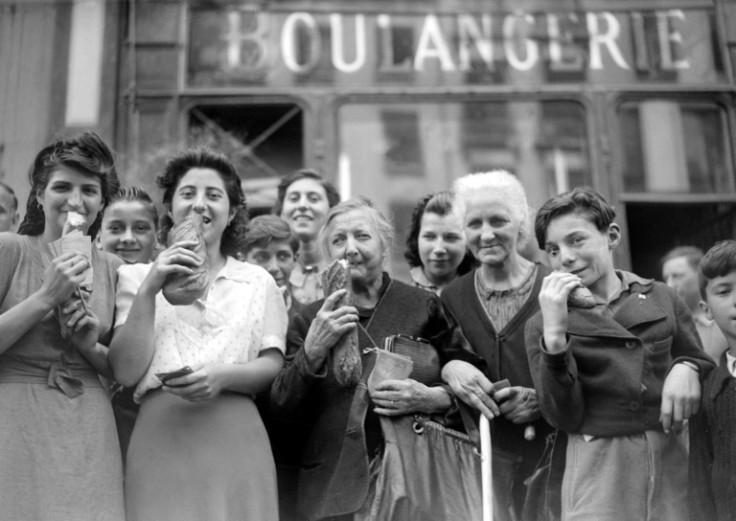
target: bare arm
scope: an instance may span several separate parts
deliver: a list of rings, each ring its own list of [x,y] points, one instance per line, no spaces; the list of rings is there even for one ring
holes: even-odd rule
[[[82,256],[74,253],[66,253],[54,259],[44,274],[44,280],[40,289],[12,308],[0,315],[0,353],[5,351],[17,342],[20,338],[58,306],[69,298],[77,285],[83,281],[85,271],[89,265],[88,261]]]
[[[153,358],[154,348],[155,297],[171,274],[191,274],[193,270],[189,266],[199,265],[203,261],[187,247],[194,241],[182,241],[173,245],[159,255],[150,270],[135,296],[126,323],[116,328],[110,347],[109,362],[116,381],[125,386],[133,386],[143,377]]]
[[[157,291],[144,283],[135,297],[126,323],[116,329],[109,350],[109,363],[116,381],[127,387],[134,386],[142,377],[153,359],[154,346],[155,298]]]

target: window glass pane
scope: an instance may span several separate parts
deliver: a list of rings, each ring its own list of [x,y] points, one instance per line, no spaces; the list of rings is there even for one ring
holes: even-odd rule
[[[340,146],[340,185],[349,184],[351,194],[368,196],[382,210],[393,214],[398,235],[393,267],[395,272],[405,264],[401,259],[412,208],[418,199],[429,193],[450,188],[456,178],[468,173],[499,168],[507,169],[518,176],[524,185],[532,207],[537,207],[550,197],[575,186],[591,184],[588,133],[583,105],[570,101],[495,101],[491,102],[450,102],[349,104],[341,107],[338,114]]]
[[[282,176],[303,167],[303,116],[301,108],[292,104],[260,104],[256,105],[202,105],[191,108],[189,116],[189,142],[193,145],[206,145],[223,152],[230,158],[244,182],[248,205],[251,210],[262,211],[272,205],[276,197],[276,188]]]
[[[621,134],[624,189],[628,192],[682,193],[715,193],[734,192],[732,169],[727,153],[727,123],[724,109],[715,103],[666,99],[652,99],[643,101],[627,101],[620,105],[618,112]]]

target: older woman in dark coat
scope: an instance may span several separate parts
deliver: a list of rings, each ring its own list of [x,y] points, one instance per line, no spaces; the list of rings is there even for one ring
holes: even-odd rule
[[[494,448],[494,491],[497,508],[495,514],[497,520],[520,519],[525,499],[524,480],[531,475],[544,449],[546,436],[552,429],[541,417],[525,351],[524,330],[525,323],[539,308],[537,296],[544,276],[550,272],[548,268],[525,259],[518,252],[519,246],[528,236],[530,227],[527,200],[522,184],[509,172],[497,170],[489,172],[464,176],[456,181],[454,206],[464,227],[469,249],[480,263],[479,268],[453,281],[442,293],[442,301],[459,323],[463,333],[472,346],[473,353],[458,351],[455,359],[446,364],[442,374],[458,397],[495,420],[491,423]],[[492,384],[503,379],[509,380],[510,388],[498,390]]]
[[[369,471],[370,464],[379,453],[382,438],[378,414],[393,416],[415,413],[441,413],[451,408],[451,396],[444,386],[428,386],[411,379],[387,381],[370,396],[365,385],[341,387],[332,371],[333,348],[343,335],[357,328],[360,348],[380,346],[386,337],[397,333],[430,339],[435,347],[448,348],[451,331],[441,312],[437,298],[434,294],[391,279],[384,269],[390,249],[392,228],[381,215],[366,199],[352,199],[339,204],[330,210],[321,237],[330,258],[348,260],[351,272],[353,305],[336,305],[346,290],[340,290],[309,306],[291,321],[288,350],[294,354],[293,361],[281,371],[273,385],[271,397],[275,413],[306,419],[313,425],[303,454],[299,483],[299,510],[310,520],[330,518],[353,519],[355,514],[369,508],[374,484]],[[372,358],[362,351],[363,371],[371,371]]]

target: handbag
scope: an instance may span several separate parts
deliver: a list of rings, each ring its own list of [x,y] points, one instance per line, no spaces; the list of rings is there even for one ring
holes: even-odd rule
[[[482,518],[481,461],[477,444],[468,435],[448,428],[421,415],[394,417],[380,417],[385,445],[376,483],[376,492],[366,519],[370,521],[421,521],[478,520]]]
[[[441,367],[438,353],[430,342],[421,338],[399,334],[389,336],[384,339],[383,348],[387,351],[408,357],[413,363],[413,369],[409,377],[427,386],[433,385],[441,382]]]
[[[460,415],[466,434],[448,427],[422,414],[393,417],[380,416],[380,424],[384,441],[384,449],[378,465],[374,496],[355,518],[361,521],[414,521],[481,520],[483,513],[481,471],[480,434],[468,406],[459,403]],[[386,338],[382,350],[377,350],[374,366],[367,378],[369,385],[376,380],[393,377],[409,377],[426,384],[440,383],[440,365],[436,350],[425,340],[401,335]],[[514,455],[501,454],[501,450],[494,447],[492,459],[495,489],[509,483],[508,477],[518,463]],[[507,520],[508,505],[495,504],[496,520]],[[497,497],[507,497],[503,494],[494,495],[494,503]]]

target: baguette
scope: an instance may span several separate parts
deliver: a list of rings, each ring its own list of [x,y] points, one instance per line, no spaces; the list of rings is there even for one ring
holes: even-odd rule
[[[358,341],[358,331],[354,329],[342,337],[332,351],[333,371],[338,384],[344,387],[356,386],[362,374],[362,365]],[[322,274],[323,289],[326,297],[341,289],[347,289],[347,294],[336,303],[336,307],[352,304],[352,290],[349,267],[346,260],[334,260]]]
[[[595,307],[596,303],[592,293],[587,287],[581,284],[573,289],[569,294],[567,302],[569,306],[582,309],[592,309]]]
[[[201,215],[193,212],[169,231],[167,242],[169,246],[180,241],[197,241],[197,245],[192,250],[199,256],[204,259],[203,265],[192,267],[193,274],[179,274],[169,277],[163,287],[163,294],[167,301],[173,305],[190,305],[196,300],[203,297],[209,283],[209,269],[205,244],[202,233],[203,224]]]

